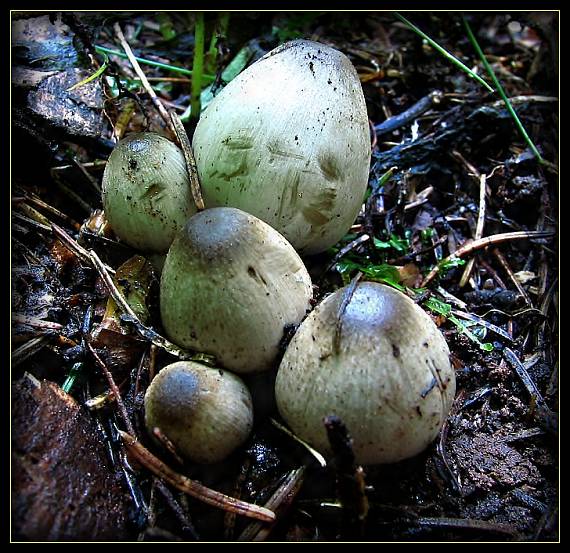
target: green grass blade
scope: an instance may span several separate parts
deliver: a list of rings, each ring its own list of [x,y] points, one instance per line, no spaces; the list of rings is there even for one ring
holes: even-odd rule
[[[135,58],[139,63],[164,69],[168,71],[188,76],[193,76],[193,71],[175,66],[135,56]],[[127,60],[127,57],[123,52],[96,45],[94,49],[98,52],[120,57]],[[202,80],[206,79],[210,81],[214,81],[215,77],[214,75],[202,73]]]
[[[500,96],[505,103],[506,107],[527,144],[540,163],[545,163],[541,155],[531,139],[515,111],[503,88],[474,35],[468,22],[463,15],[463,22],[467,32],[468,37],[478,54],[485,68],[492,80]]]
[[[204,54],[205,32],[204,16],[203,12],[196,13],[195,31],[194,29],[195,37],[193,63],[193,74],[191,86],[191,117],[197,121],[200,117],[201,105],[200,95],[202,90],[202,79],[204,64]]]
[[[458,59],[446,50],[412,23],[403,16],[397,12],[393,12],[395,16],[413,31],[425,40],[437,51],[467,74],[474,79],[492,93],[494,92],[493,88],[484,80]]]
[[[68,88],[67,93],[78,88],[94,80],[104,73],[104,72],[108,66],[108,58],[106,54],[102,54],[105,56],[105,60],[102,66],[101,66],[91,75],[79,82]]]

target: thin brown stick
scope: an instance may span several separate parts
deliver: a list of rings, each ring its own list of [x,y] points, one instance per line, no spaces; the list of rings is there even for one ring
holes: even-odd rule
[[[60,227],[52,222],[51,229],[54,234],[62,243],[66,247],[73,253],[83,261],[89,264],[93,264],[88,250],[87,250],[80,245]],[[106,266],[106,270],[110,272],[114,272],[114,270]]]
[[[106,267],[94,251],[90,250],[88,253],[91,262],[99,274],[113,298],[120,308],[125,312],[127,320],[134,324],[135,328],[143,337],[172,354],[182,359],[189,359],[193,357],[191,353],[182,350],[152,329],[146,326],[141,322],[114,283]]]
[[[131,435],[136,435],[125,406],[122,400],[119,389],[115,382],[111,373],[105,364],[101,359],[90,343],[86,339],[86,346],[103,372],[106,378],[119,408],[120,413],[128,430]]]
[[[295,441],[305,448],[316,460],[322,468],[325,468],[327,465],[325,458],[317,451],[287,428],[272,418],[270,418],[271,424]]]
[[[193,153],[192,148],[185,129],[179,116],[174,111],[170,111],[170,116],[172,124],[175,130],[176,135],[181,145],[184,156],[192,194],[196,207],[198,211],[204,210],[205,208],[201,192],[200,183],[195,159]]]
[[[342,331],[343,317],[346,310],[355,292],[359,282],[363,275],[364,274],[359,270],[345,290],[340,304],[338,309],[335,329],[335,333],[333,337],[333,349],[334,353],[338,354],[340,347],[340,343]]]
[[[265,504],[264,506],[272,511],[282,510],[290,504],[301,489],[306,468],[305,465],[291,471],[274,493]],[[258,522],[253,522],[246,527],[239,537],[237,541],[265,541],[272,529],[273,529],[274,523],[270,525],[263,525]]]
[[[24,199],[29,202],[48,211],[73,226],[75,230],[79,230],[81,225],[73,219],[67,215],[44,201],[40,198],[35,195],[30,193],[26,193]]]
[[[446,258],[432,269],[429,274],[425,277],[420,286],[423,287],[427,286],[439,272],[440,267],[443,263],[455,258],[460,258],[480,249],[496,244],[513,240],[522,239],[531,239],[548,238],[554,236],[554,232],[544,231],[518,231],[514,232],[503,233],[475,240],[458,248],[454,253]]]
[[[508,262],[498,248],[493,248],[493,254],[497,259],[517,289],[519,293],[524,299],[527,305],[534,307],[530,298],[514,274]]]
[[[26,315],[19,313],[13,313],[12,316],[12,321],[17,324],[20,324],[34,328],[44,330],[59,330],[63,329],[63,325],[59,323],[54,322],[39,318]]]
[[[167,111],[156,94],[154,90],[148,81],[138,62],[135,58],[129,44],[126,40],[118,22],[114,26],[115,32],[132,66],[140,80],[142,85],[149,95],[153,104],[167,125],[176,136],[175,128],[173,126]]]
[[[343,247],[334,257],[326,268],[322,275],[325,274],[335,266],[342,257],[355,248],[359,246],[370,239],[370,234],[362,234]]]
[[[101,187],[99,183],[86,169],[82,163],[78,161],[74,156],[71,159],[72,162],[81,172],[97,194],[101,194]]]
[[[174,471],[149,451],[134,437],[123,431],[118,430],[128,454],[151,472],[179,490],[203,502],[215,507],[266,522],[272,522],[275,518],[275,513],[263,507],[236,499],[211,489],[198,482],[193,480]]]
[[[479,203],[478,216],[474,239],[477,240],[482,238],[484,228],[486,207],[485,197],[486,191],[486,174],[479,174],[479,181],[480,185],[479,192]],[[471,258],[467,263],[462,276],[458,287],[463,288],[469,280],[474,264],[476,258]]]

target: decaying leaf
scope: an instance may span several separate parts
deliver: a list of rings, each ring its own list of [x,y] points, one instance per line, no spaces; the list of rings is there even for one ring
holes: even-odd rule
[[[14,539],[45,540],[101,540],[124,539],[128,537],[127,521],[130,498],[121,477],[114,471],[94,422],[88,413],[54,383],[47,381],[40,382],[26,376],[14,384],[12,390],[12,534]]]

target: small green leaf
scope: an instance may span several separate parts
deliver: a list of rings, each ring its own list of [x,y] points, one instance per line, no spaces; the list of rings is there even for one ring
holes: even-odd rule
[[[440,300],[434,297],[430,297],[425,301],[424,305],[433,311],[437,313],[446,317],[451,313],[451,305]]]
[[[388,242],[382,241],[377,238],[373,238],[374,244],[377,249],[389,249],[393,246]]]
[[[438,264],[440,275],[454,268],[462,266],[465,264],[465,260],[456,257],[452,257],[442,261]]]
[[[165,41],[173,40],[176,36],[176,32],[174,28],[173,24],[168,14],[164,12],[159,12],[157,15],[157,19],[159,23],[160,27],[160,32]]]

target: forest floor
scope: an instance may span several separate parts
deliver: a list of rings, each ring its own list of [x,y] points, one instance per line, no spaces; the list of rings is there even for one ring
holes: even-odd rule
[[[321,298],[359,275],[405,289],[435,320],[448,341],[457,380],[456,400],[438,438],[425,452],[409,460],[344,474],[337,458],[325,467],[273,421],[280,420],[271,401],[262,407],[249,441],[224,462],[207,467],[185,462],[150,440],[144,427],[143,398],[152,374],[177,358],[161,341],[155,278],[136,252],[115,238],[102,216],[101,181],[106,161],[118,137],[149,130],[176,140],[127,60],[108,51],[122,51],[116,23],[136,56],[170,66],[192,67],[196,16],[192,13],[14,13],[12,23],[12,536],[14,540],[177,540],[550,541],[558,540],[558,212],[558,15],[554,13],[467,13],[467,21],[534,145],[526,142],[500,96],[467,75],[391,13],[206,13],[205,75],[215,75],[214,92],[244,67],[285,41],[303,37],[330,45],[347,54],[360,76],[370,120],[372,157],[367,201],[347,236],[328,252],[304,259]],[[169,468],[243,501],[270,506],[278,515],[276,524],[257,523],[198,501],[149,470],[149,459],[137,460],[117,429],[132,431]],[[432,39],[493,85],[468,35],[460,12],[403,14]],[[164,107],[181,115],[191,139],[191,76],[142,62],[141,67]],[[125,318],[110,298],[110,269],[116,270],[115,293],[134,287],[147,322]],[[343,495],[337,483],[344,478],[366,482],[357,502]],[[272,385],[270,375],[248,379],[253,391]],[[33,161],[15,155],[19,151],[33,152]],[[116,402],[110,383],[117,386],[122,401]],[[72,89],[72,85],[96,74],[89,82]]]

